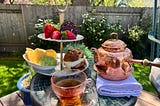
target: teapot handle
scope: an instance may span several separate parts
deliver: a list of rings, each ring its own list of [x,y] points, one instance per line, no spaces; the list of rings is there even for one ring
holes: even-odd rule
[[[92,46],[91,50],[94,54],[94,61],[96,64],[99,60],[99,54],[97,49],[93,47]]]
[[[146,59],[142,60],[134,59],[129,59],[128,62],[139,64],[146,66],[155,66],[160,68],[160,63],[152,62]]]

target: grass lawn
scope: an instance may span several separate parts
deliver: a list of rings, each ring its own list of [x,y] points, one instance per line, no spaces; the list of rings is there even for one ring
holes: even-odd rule
[[[3,57],[5,56],[0,55],[0,97],[1,97],[10,93],[14,91],[18,90],[16,85],[19,78],[27,72],[27,70],[24,70],[23,67],[24,63],[25,63],[23,58],[21,57],[9,56]]]
[[[0,82],[1,80],[0,85],[0,97],[1,97],[10,93],[14,91],[18,90],[16,85],[19,78],[26,73],[27,73],[27,70],[24,70],[23,66],[26,65],[26,64],[23,58],[18,56],[19,57],[15,56],[4,56],[0,55]],[[133,74],[138,81],[142,84],[144,90],[151,92],[156,94],[156,92],[154,88],[152,86],[149,80],[149,73],[150,67],[147,66],[143,67],[145,66],[135,64],[134,67],[134,69]]]
[[[138,82],[142,84],[143,88],[143,90],[145,90],[151,92],[155,94],[157,94],[157,93],[155,89],[155,87],[154,89],[150,81],[149,80],[150,67],[148,66],[144,66],[136,64],[132,65],[134,66],[134,69],[133,74],[135,78],[136,78]]]

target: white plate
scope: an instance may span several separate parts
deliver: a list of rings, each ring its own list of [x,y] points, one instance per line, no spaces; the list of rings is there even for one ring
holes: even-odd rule
[[[87,59],[85,59],[86,63],[86,67],[80,71],[84,71],[88,68],[89,64],[89,61],[88,63]]]
[[[44,33],[42,33],[38,35],[38,38],[45,40],[51,41],[62,42],[66,42],[79,41],[84,39],[85,38],[81,35],[77,34],[77,35],[76,39],[72,40],[57,40],[49,38],[45,38],[44,35]]]

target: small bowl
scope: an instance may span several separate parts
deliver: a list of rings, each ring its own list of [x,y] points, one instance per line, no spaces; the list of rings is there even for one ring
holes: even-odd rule
[[[23,57],[28,64],[37,72],[41,74],[48,75],[52,76],[51,75],[51,74],[55,69],[56,66],[42,66],[34,63],[30,61],[26,58],[26,54],[23,54]]]

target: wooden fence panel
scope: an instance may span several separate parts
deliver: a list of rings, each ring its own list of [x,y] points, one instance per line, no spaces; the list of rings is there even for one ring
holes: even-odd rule
[[[53,6],[47,6],[31,5],[23,5],[22,8],[22,14],[24,18],[24,22],[26,27],[27,36],[29,36],[33,34],[34,32],[34,24],[36,23],[37,19],[42,18],[50,18],[50,19],[56,16],[57,18],[58,16],[58,15],[54,7],[53,9]]]
[[[124,8],[120,7],[122,8],[118,7],[116,8],[114,7],[96,7],[96,9],[95,7],[96,11],[95,15],[100,16],[104,16],[108,18],[108,22],[113,23],[120,22],[120,23],[124,29],[127,29],[129,25],[130,27],[132,26],[139,22],[140,17],[142,16],[142,12],[143,8]],[[88,12],[91,12],[92,10],[91,6],[90,8],[89,6]]]
[[[13,51],[15,46],[18,50],[18,46],[20,45],[24,45],[24,47],[27,42],[26,39],[24,26],[23,21],[22,15],[21,12],[21,6],[19,5],[8,5],[4,6],[3,4],[3,8],[0,8],[0,51],[7,51],[11,49],[11,47]]]
[[[87,7],[85,6],[75,6],[77,7],[73,6],[70,6],[67,10],[65,14],[65,18],[66,20],[74,22],[77,26],[78,25],[82,24],[82,14],[88,13],[87,12]]]

